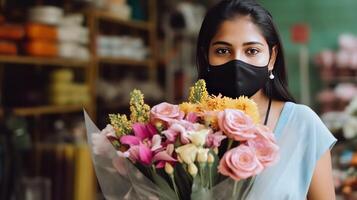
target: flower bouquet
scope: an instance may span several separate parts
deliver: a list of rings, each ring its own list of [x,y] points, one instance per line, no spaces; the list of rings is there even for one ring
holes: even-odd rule
[[[143,94],[138,90],[132,90],[130,104],[130,120],[126,115],[116,114],[109,114],[110,124],[100,132],[85,112],[85,117],[88,139],[97,176],[103,193],[106,199],[161,199],[166,200],[193,199],[245,199],[249,194],[256,176],[266,168],[276,163],[279,158],[279,149],[272,132],[268,127],[261,124],[258,109],[256,103],[246,97],[240,97],[236,99],[220,96],[210,96],[207,92],[204,80],[200,80],[191,88],[188,102],[175,105],[164,102],[150,108],[144,101]]]

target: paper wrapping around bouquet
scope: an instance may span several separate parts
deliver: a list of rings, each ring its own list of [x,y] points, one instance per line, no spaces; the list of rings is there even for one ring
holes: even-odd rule
[[[167,190],[169,183],[160,185],[167,185],[163,187],[159,187],[150,180],[133,165],[128,159],[119,157],[116,153],[115,147],[111,147],[112,152],[108,152],[113,156],[98,155],[93,152],[92,134],[99,134],[100,130],[96,126],[90,118],[84,109],[84,116],[87,133],[88,145],[89,145],[96,174],[104,197],[109,200],[135,200],[139,199],[166,200],[173,200],[178,199],[172,189]],[[232,198],[234,180],[228,178],[221,182],[208,191],[207,189],[195,190],[195,182],[192,187],[193,191],[191,195],[191,200],[202,199],[210,200],[245,199],[238,197]],[[237,195],[241,196],[244,192],[243,188],[247,186],[252,179],[247,179],[247,181],[240,181],[238,186]],[[164,183],[164,179],[158,175],[154,177],[156,184]],[[116,167],[120,163],[121,172],[127,172],[125,173],[119,173],[113,165],[113,160],[116,164]]]

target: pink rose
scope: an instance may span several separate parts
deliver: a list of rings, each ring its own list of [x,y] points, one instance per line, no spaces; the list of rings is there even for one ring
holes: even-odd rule
[[[230,150],[225,153],[220,161],[218,168],[219,173],[223,175],[228,176],[237,181],[248,178],[255,175],[259,174],[264,169],[263,165],[259,161],[255,154],[255,152],[246,145],[243,144]]]
[[[239,110],[233,109],[225,109],[225,110],[218,113],[218,124],[220,128],[227,136],[227,137],[237,141],[245,141],[252,138],[256,137],[254,133],[255,127],[253,122],[252,119],[243,112]]]
[[[274,135],[270,130],[268,127],[262,125],[258,125],[256,131],[256,133],[257,137],[251,140],[248,140],[247,143],[250,148],[254,150],[256,155],[258,159],[263,165],[264,167],[268,167],[276,163],[279,159],[279,147],[276,143],[275,140]]]
[[[180,111],[179,107],[180,106],[171,104],[164,102],[153,107],[150,112],[150,119],[153,124],[155,124],[155,122],[160,121],[168,123],[172,120],[177,119],[175,120],[179,120],[183,119],[184,115],[184,112]]]

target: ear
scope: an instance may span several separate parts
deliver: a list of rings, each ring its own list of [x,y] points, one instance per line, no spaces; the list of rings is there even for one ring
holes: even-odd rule
[[[272,51],[270,61],[268,67],[268,68],[270,71],[273,70],[275,63],[278,52],[278,49],[276,45],[272,48]]]

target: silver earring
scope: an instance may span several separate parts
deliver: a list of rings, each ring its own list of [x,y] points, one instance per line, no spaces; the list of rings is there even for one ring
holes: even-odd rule
[[[272,71],[270,71],[269,79],[270,78],[272,81],[275,77]]]

